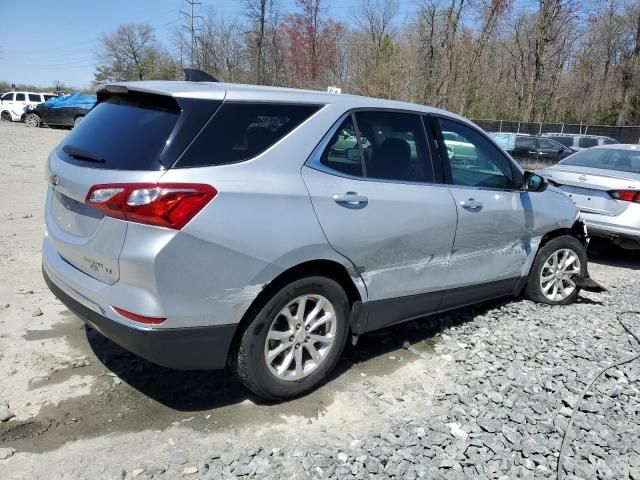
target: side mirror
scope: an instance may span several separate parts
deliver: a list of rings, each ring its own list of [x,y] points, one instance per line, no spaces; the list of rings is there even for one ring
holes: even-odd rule
[[[357,148],[348,148],[346,149],[345,150],[345,156],[348,160],[356,162],[360,162],[360,158],[359,149]]]
[[[547,188],[548,184],[546,180],[541,176],[532,172],[525,172],[525,176],[524,181],[526,191],[535,192],[542,192]]]

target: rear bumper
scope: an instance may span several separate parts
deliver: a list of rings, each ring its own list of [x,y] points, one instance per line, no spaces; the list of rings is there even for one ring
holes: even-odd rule
[[[115,321],[89,308],[68,294],[54,282],[43,267],[43,276],[49,288],[60,301],[72,312],[102,334],[123,348],[151,362],[165,367],[182,370],[194,370],[223,369],[226,364],[228,352],[237,327],[237,324],[200,327],[152,329],[135,328]]]
[[[626,212],[621,215],[612,217],[604,215],[593,214],[582,212],[581,216],[587,227],[590,236],[611,237],[620,237],[632,240],[640,241],[640,229],[633,226],[637,222],[637,218],[631,218]]]

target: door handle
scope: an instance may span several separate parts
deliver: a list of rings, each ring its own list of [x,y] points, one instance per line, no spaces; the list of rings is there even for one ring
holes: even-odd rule
[[[340,205],[350,207],[365,207],[368,203],[368,198],[364,196],[359,195],[355,192],[348,192],[345,194],[334,194],[332,198],[337,203]]]
[[[468,210],[474,211],[478,211],[483,207],[483,203],[472,198],[471,198],[467,200],[460,201],[460,206]]]

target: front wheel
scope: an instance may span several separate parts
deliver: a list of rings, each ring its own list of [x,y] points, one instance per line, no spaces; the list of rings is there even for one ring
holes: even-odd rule
[[[349,304],[345,292],[338,283],[326,277],[310,276],[295,281],[285,286],[273,295],[255,315],[244,331],[232,359],[235,372],[240,381],[250,390],[262,398],[273,400],[290,398],[309,391],[319,386],[337,362],[344,348],[348,334]]]
[[[574,237],[566,235],[552,239],[539,250],[530,272],[527,285],[524,292],[526,297],[533,301],[554,305],[566,305],[574,302],[579,294],[580,289],[575,282],[576,277],[585,275],[587,270],[587,258],[584,246]]]
[[[28,113],[25,119],[25,123],[27,127],[36,128],[40,127],[41,125],[41,121],[40,117],[36,114],[32,113]]]

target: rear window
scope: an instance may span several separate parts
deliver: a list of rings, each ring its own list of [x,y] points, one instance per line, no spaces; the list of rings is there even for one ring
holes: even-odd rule
[[[178,120],[180,109],[172,98],[163,96],[143,94],[113,95],[96,105],[83,121],[70,132],[58,148],[57,154],[67,162],[95,168],[126,170],[159,170],[163,168],[158,158]]]
[[[295,105],[268,103],[224,103],[178,162],[175,167],[190,167],[220,165],[244,161],[259,155],[281,139],[308,118],[320,108],[318,105]]]
[[[640,173],[640,150],[604,149],[606,148],[593,148],[581,151],[572,155],[559,163],[563,165],[578,166],[635,173]]]
[[[592,138],[584,137],[579,139],[579,147],[584,148],[590,148],[598,145],[598,139],[596,138]]]

